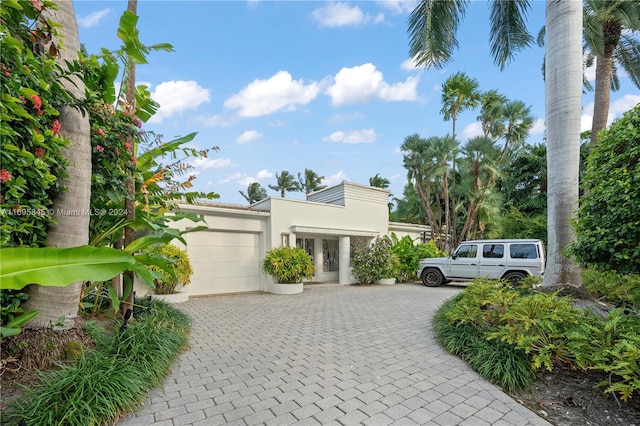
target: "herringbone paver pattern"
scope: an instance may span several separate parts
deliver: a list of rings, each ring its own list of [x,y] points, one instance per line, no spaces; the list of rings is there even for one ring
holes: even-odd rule
[[[428,288],[415,284],[398,284],[394,286],[307,286],[301,295],[251,294],[194,298],[180,305],[193,319],[190,349],[182,355],[161,390],[153,390],[139,411],[120,421],[118,425],[211,425],[222,424],[245,425],[427,425],[549,425],[545,421],[481,378],[463,362],[445,352],[434,339],[431,327],[432,316],[441,303],[458,292],[460,288],[450,287]]]

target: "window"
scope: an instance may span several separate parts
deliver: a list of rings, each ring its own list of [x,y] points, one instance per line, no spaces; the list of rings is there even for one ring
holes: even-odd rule
[[[455,253],[456,257],[461,258],[475,258],[477,255],[477,245],[473,244],[464,244],[459,247]]]
[[[511,244],[510,249],[510,254],[511,258],[524,259],[537,259],[538,257],[536,248],[535,244]]]
[[[483,244],[483,258],[504,258],[504,244]]]

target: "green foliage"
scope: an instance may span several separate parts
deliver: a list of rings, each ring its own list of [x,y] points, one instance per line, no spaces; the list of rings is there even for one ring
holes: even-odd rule
[[[446,315],[449,321],[458,324],[467,324],[487,330],[497,327],[500,323],[506,309],[520,294],[512,288],[505,282],[483,278],[474,280],[472,285],[466,287],[460,299],[455,306],[448,310]]]
[[[6,290],[0,292],[0,341],[5,337],[7,337],[19,334],[21,331],[20,327],[36,315],[39,311],[31,311],[25,313],[24,309],[20,305],[28,299],[28,295],[24,292],[20,290]]]
[[[630,309],[614,309],[605,317],[572,307],[570,299],[532,290],[533,280],[514,290],[501,281],[483,279],[476,280],[461,293],[444,304],[437,313],[434,322],[436,335],[446,349],[464,359],[485,378],[493,374],[501,379],[491,379],[505,387],[513,386],[515,378],[526,380],[526,371],[534,371],[543,368],[552,371],[556,368],[578,368],[582,370],[595,370],[610,374],[611,380],[603,384],[606,392],[615,393],[625,400],[635,395],[640,388],[640,336],[637,332],[640,327],[640,313],[635,306]],[[525,358],[530,369],[524,370],[519,362]]]
[[[78,102],[62,86],[62,81],[71,75],[56,63],[55,57],[57,53],[55,46],[44,53],[41,49],[53,31],[41,13],[43,9],[56,7],[53,2],[45,1],[39,10],[30,2],[3,2],[0,12],[0,42],[2,46],[2,56],[0,66],[0,186],[0,247],[30,246],[37,247],[45,245],[47,226],[55,221],[50,211],[53,196],[63,189],[59,179],[64,176],[65,161],[60,150],[69,142],[60,135],[59,108],[66,104],[74,105]]]
[[[0,288],[18,290],[32,283],[49,286],[64,286],[80,280],[103,280],[108,279],[127,269],[134,269],[136,261],[130,254],[110,248],[99,248],[86,246],[62,249],[50,247],[40,248],[5,248],[0,250]]]
[[[446,350],[466,361],[475,370],[483,377],[503,388],[511,391],[525,388],[531,384],[534,378],[534,372],[531,367],[528,356],[522,350],[515,350],[509,345],[504,342],[495,340],[487,340],[486,331],[471,324],[456,323],[449,319],[449,314],[465,296],[460,294],[442,305],[434,317],[433,328],[438,340]]]
[[[489,334],[489,338],[496,338],[508,343],[532,356],[532,363],[534,370],[544,367],[549,371],[553,370],[553,365],[559,362],[570,363],[574,360],[568,349],[567,332],[580,322],[581,312],[571,306],[569,299],[552,294],[536,292],[526,296],[515,298],[502,315],[500,325],[497,329]]]
[[[416,244],[410,236],[406,235],[399,239],[393,233],[391,237],[393,244],[391,250],[397,257],[399,261],[399,265],[397,270],[396,279],[400,282],[410,282],[415,280],[419,261],[424,258],[441,257],[446,255],[443,251],[439,250],[433,240],[426,243],[420,243]]]
[[[640,275],[636,274],[620,274],[614,271],[599,271],[592,268],[587,268],[582,272],[583,281],[583,285],[596,297],[614,305],[631,306],[640,306]]]
[[[42,373],[38,384],[28,389],[24,396],[13,402],[2,413],[2,424],[16,424],[23,419],[28,424],[51,425],[55,424],[74,425],[92,425],[111,424],[124,412],[135,409],[144,399],[151,388],[160,384],[174,361],[187,344],[190,321],[186,315],[164,303],[155,300],[151,314],[138,317],[123,332],[117,332],[117,326],[109,333],[95,329],[91,332],[99,337],[99,347],[92,351],[85,350],[84,355],[76,352],[80,357],[77,361],[60,365],[59,369]]]
[[[638,209],[638,188],[640,188],[640,103],[599,135],[599,143],[588,160],[587,171],[582,182],[585,193],[581,199],[577,219],[574,224],[578,240],[570,246],[570,251],[579,262],[600,270],[613,270],[623,273],[640,273],[640,209]]]
[[[510,207],[504,214],[502,222],[502,227],[501,238],[509,239],[516,238],[522,238],[539,239],[543,241],[547,241],[547,218],[546,209],[544,213],[532,214],[526,214],[514,207]]]
[[[397,256],[392,249],[393,242],[389,236],[386,235],[375,238],[369,247],[353,246],[351,260],[353,274],[360,284],[373,284],[375,281],[386,278],[392,278],[397,276],[400,262]]]
[[[296,247],[275,247],[267,252],[262,264],[262,271],[267,274],[276,276],[279,283],[286,283],[290,284],[299,283],[306,279],[312,279],[315,271],[315,267],[311,258],[304,249]]]
[[[172,294],[177,292],[179,288],[188,285],[191,281],[191,276],[193,272],[188,252],[172,244],[161,245],[153,246],[147,250],[147,254],[159,256],[160,260],[168,264],[175,274],[175,278],[169,277],[154,279],[156,294]],[[164,269],[152,264],[147,267],[151,270],[162,273]]]
[[[605,392],[619,394],[622,400],[628,400],[636,392],[640,391],[640,336],[637,332],[640,328],[640,314],[638,310],[626,313],[620,309],[614,309],[609,312],[605,319],[600,316],[592,315],[585,318],[574,331],[569,334],[570,342],[569,348],[576,358],[577,365],[584,369],[596,370],[609,373],[613,379],[599,384],[606,387]]]

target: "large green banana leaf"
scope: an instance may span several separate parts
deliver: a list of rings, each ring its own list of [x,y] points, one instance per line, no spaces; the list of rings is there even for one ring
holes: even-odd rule
[[[108,247],[79,246],[71,248],[0,248],[0,289],[20,289],[29,284],[37,284],[47,286],[65,286],[77,281],[101,281],[110,279],[125,270],[135,269],[136,261],[131,254]]]

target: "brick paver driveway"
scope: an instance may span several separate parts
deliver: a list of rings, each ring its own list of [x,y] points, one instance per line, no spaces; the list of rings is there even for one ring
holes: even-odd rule
[[[224,424],[253,425],[257,424],[276,425],[302,424],[307,425],[410,425],[419,424],[442,425],[547,425],[545,421],[481,378],[462,361],[444,352],[434,339],[431,327],[432,316],[441,303],[461,290],[457,287],[427,288],[417,284],[398,284],[394,286],[306,286],[303,294],[283,296],[268,294],[251,294],[194,298],[179,305],[194,319],[189,350],[183,354],[164,384],[164,390],[153,390],[139,413],[122,420],[119,425],[207,425]]]

